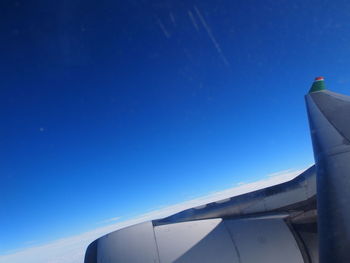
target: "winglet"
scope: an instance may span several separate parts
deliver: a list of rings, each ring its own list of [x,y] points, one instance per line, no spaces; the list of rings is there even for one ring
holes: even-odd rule
[[[311,93],[321,91],[326,89],[324,81],[324,77],[316,77],[313,83],[311,89],[310,87],[309,93]]]

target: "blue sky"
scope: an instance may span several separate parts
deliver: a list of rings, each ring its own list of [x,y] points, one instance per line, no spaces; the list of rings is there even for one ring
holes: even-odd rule
[[[0,192],[0,245],[2,253],[86,231],[98,227],[100,222],[115,217],[125,220],[154,209],[186,200],[229,187],[239,182],[251,182],[271,173],[291,168],[298,169],[312,164],[313,158],[303,97],[315,76],[325,75],[328,88],[349,95],[350,40],[349,1],[168,1],[124,1],[4,1],[2,6],[0,47],[3,51],[0,63],[0,117],[0,173],[1,177]]]

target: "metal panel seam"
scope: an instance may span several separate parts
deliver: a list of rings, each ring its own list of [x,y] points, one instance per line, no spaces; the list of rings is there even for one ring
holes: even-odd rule
[[[236,252],[239,263],[242,263],[240,253],[237,246],[235,241],[233,235],[230,230],[227,226],[226,224],[226,220],[222,219],[222,223],[223,223],[225,228],[227,231],[229,235],[233,245]]]
[[[156,237],[154,228],[156,227],[154,225],[152,220],[152,230],[155,242],[157,253],[158,258],[158,262],[161,263],[158,244]]]
[[[325,113],[325,112],[320,106],[318,102],[316,101],[311,97],[312,100],[316,106],[319,111],[320,111],[323,116],[335,130],[337,133],[347,141],[350,143],[350,141],[348,137],[343,134],[344,133],[340,131],[333,122],[333,121],[329,119]]]
[[[309,253],[307,249],[307,247],[297,231],[296,232],[291,222],[287,219],[288,220],[284,220],[285,223],[292,234],[299,249],[301,253],[303,259],[305,263],[312,263],[312,261]]]

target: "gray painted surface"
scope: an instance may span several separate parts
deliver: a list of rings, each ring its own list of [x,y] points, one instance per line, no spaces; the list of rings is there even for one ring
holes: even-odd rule
[[[269,263],[276,262],[293,263],[303,263],[304,261],[298,246],[293,235],[285,222],[281,219],[263,219],[255,220],[244,219],[240,220],[224,220],[237,246],[242,263]]]
[[[98,263],[159,263],[152,222],[146,222],[113,232],[99,239],[98,238],[97,259]]]
[[[350,101],[350,97],[345,95],[339,94],[326,90],[325,91],[313,93],[309,95],[320,110],[322,114],[327,120],[341,135],[343,137],[350,141],[350,127],[349,123]]]
[[[285,206],[292,205],[290,204],[301,202],[307,200],[307,195],[306,184],[301,184],[300,187],[296,188],[292,188],[288,191],[277,193],[274,195],[265,198],[265,205],[267,210],[274,210],[280,208],[282,204]]]
[[[223,217],[240,217],[249,215],[269,212],[282,209],[291,205],[294,205],[300,202],[306,202],[316,197],[316,170],[314,166],[312,166],[294,179],[288,182],[266,188],[230,198],[222,201],[213,202],[201,207],[188,209],[168,217],[153,221],[157,225],[188,221],[191,220],[207,219]]]
[[[200,263],[251,263],[255,262],[264,263],[277,263],[281,262],[290,263],[304,263],[301,253],[294,237],[284,220],[277,216],[268,216],[263,218],[229,220],[215,219],[178,223],[166,225],[154,226],[149,222],[144,223],[116,231],[97,240],[97,257],[86,258],[86,262],[97,263],[130,263],[134,262],[157,263]]]
[[[305,183],[307,186],[305,187],[306,191],[306,195],[308,199],[314,197],[316,197],[317,190],[316,189],[316,169],[314,165],[313,167],[313,176],[311,176],[305,177]]]
[[[221,219],[212,219],[210,220],[204,220],[165,225],[155,227],[156,238],[159,250],[160,262],[164,263],[177,262],[175,263],[193,262],[210,263],[214,262],[219,263],[240,263],[236,252],[235,247],[227,230]]]
[[[349,140],[350,130],[350,98],[345,96],[325,91],[308,94],[306,98],[311,133],[317,170],[317,196],[319,247],[319,259],[321,263],[336,262],[350,262],[350,191],[350,144]]]
[[[317,263],[319,262],[318,247],[318,237],[317,233],[307,232],[301,232],[300,234],[303,241],[307,248],[308,254],[312,263]]]
[[[84,259],[84,263],[96,263],[97,261],[97,252],[98,240],[100,239],[97,239],[90,244],[86,250],[85,256]]]

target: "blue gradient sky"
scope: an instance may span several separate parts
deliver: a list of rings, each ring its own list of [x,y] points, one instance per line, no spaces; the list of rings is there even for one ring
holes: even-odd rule
[[[315,76],[324,74],[328,88],[349,95],[350,41],[350,3],[346,1],[169,1],[67,1],[61,1],[2,1],[1,6],[0,26],[1,30],[0,91],[0,205],[0,253],[82,232],[99,226],[98,222],[115,217],[125,220],[154,209],[229,187],[239,182],[250,182],[274,172],[291,168],[297,169],[311,164],[313,159],[303,97]]]

